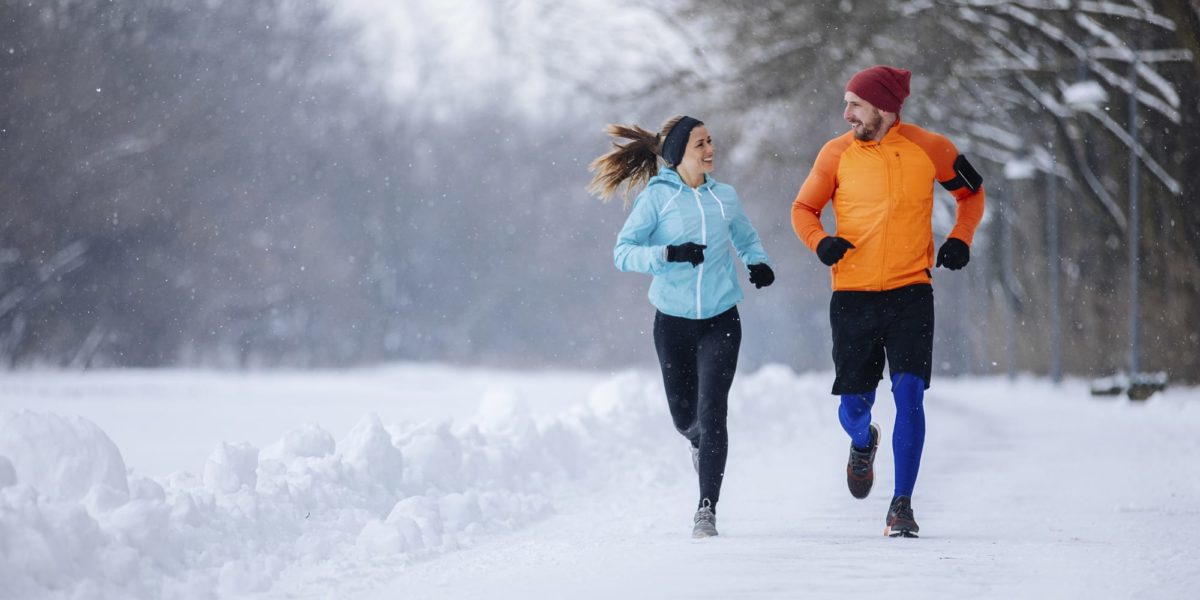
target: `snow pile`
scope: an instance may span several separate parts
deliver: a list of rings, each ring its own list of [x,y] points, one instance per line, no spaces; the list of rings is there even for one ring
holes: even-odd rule
[[[128,497],[129,488],[125,473],[126,467],[118,449],[99,428],[90,422],[79,418],[45,418],[26,412],[12,414],[0,414],[0,455],[18,459],[12,466],[17,479],[38,489],[49,499],[72,501],[80,500],[90,493],[105,494],[101,489],[109,487],[109,492]]]
[[[647,484],[678,476],[685,442],[671,430],[658,378],[628,372],[605,381],[558,416],[534,416],[513,393],[490,392],[483,397],[478,418],[465,426],[444,422],[385,424],[369,413],[341,441],[315,424],[296,428],[262,449],[244,442],[218,442],[198,475],[180,471],[158,481],[128,473],[120,451],[100,428],[84,419],[30,411],[0,412],[0,582],[0,598],[210,598],[267,592],[287,569],[305,570],[341,556],[422,558],[470,545],[476,537],[516,529],[551,513],[555,494],[573,485],[602,485],[613,477],[634,477]],[[805,413],[796,409],[794,374],[778,367],[742,380],[731,400],[731,419],[769,423],[782,435],[794,434]],[[677,444],[680,452],[663,451]]]
[[[484,476],[493,486],[479,489],[470,473],[484,475],[514,459],[494,450],[482,435],[456,435],[446,425],[419,427],[393,436],[373,414],[366,417],[340,443],[315,425],[291,432],[263,451],[245,443],[219,443],[203,467],[203,475],[175,474],[163,482],[126,475],[119,451],[102,431],[86,420],[24,411],[4,414],[0,421],[0,577],[11,597],[107,597],[182,598],[234,595],[267,591],[283,569],[326,558],[355,544],[364,552],[429,553],[458,547],[474,534],[508,529],[542,516],[549,507],[543,491],[515,477],[506,482]],[[412,456],[406,470],[404,455]]]

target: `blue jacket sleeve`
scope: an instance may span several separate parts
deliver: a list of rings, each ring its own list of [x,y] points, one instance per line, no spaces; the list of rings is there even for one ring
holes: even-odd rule
[[[652,199],[650,191],[646,189],[641,192],[635,200],[630,213],[618,237],[614,250],[614,263],[619,271],[648,273],[656,276],[668,266],[664,256],[664,245],[650,245],[650,237],[658,226],[658,213],[656,204]]]
[[[766,252],[757,232],[750,222],[742,207],[739,198],[734,204],[733,214],[730,224],[730,233],[732,242],[739,258],[746,265],[764,263],[773,266],[772,262]]]

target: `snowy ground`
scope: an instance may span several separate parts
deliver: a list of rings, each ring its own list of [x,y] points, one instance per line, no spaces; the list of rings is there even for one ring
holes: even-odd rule
[[[657,373],[520,373],[408,365],[352,372],[237,375],[195,372],[9,373],[0,377],[0,598],[712,598],[845,597],[880,592],[896,598],[987,597],[1189,598],[1200,581],[1200,552],[1192,539],[1200,524],[1200,390],[1175,388],[1142,403],[1090,397],[1081,381],[1055,387],[1041,380],[939,379],[927,395],[928,441],[914,502],[922,539],[898,540],[881,536],[891,485],[891,451],[885,442],[879,451],[874,495],[858,502],[844,488],[846,441],[838,426],[827,374],[798,375],[780,366],[738,375],[731,399],[731,452],[715,538],[696,541],[689,536],[697,486],[685,443],[671,429]],[[882,392],[874,418],[889,432],[894,411]]]

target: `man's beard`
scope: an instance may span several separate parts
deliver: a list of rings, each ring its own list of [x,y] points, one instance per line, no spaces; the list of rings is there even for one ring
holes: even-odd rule
[[[861,128],[857,126],[854,128],[856,140],[867,141],[873,140],[875,136],[878,132],[882,124],[882,113],[877,112],[861,122]]]

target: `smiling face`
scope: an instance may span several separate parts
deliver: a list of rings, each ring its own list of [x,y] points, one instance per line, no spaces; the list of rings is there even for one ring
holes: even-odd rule
[[[896,114],[883,112],[853,92],[847,91],[844,97],[846,104],[843,117],[851,126],[857,139],[861,141],[880,140],[896,119]]]
[[[712,139],[706,127],[702,124],[696,126],[691,130],[689,139],[683,156],[676,168],[686,183],[695,187],[703,183],[704,174],[712,172],[714,168],[714,148]]]

